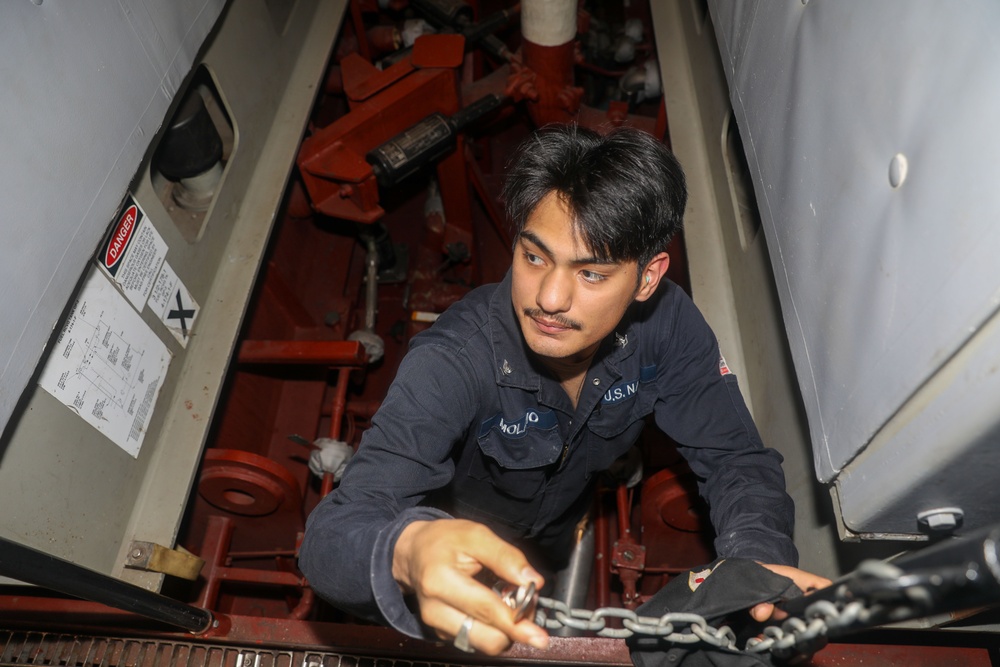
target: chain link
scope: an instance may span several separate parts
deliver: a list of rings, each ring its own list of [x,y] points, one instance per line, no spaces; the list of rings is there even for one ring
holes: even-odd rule
[[[818,600],[807,607],[802,617],[789,617],[780,624],[764,627],[762,636],[749,639],[742,651],[754,654],[770,652],[778,658],[787,658],[799,653],[811,654],[821,647],[831,632],[848,629],[855,625],[868,623],[873,615],[886,614],[887,604],[898,606],[908,612],[921,606],[929,596],[928,590],[919,581],[906,583],[901,569],[881,561],[864,561],[857,569],[858,576],[883,585],[885,601],[869,602],[850,598],[847,587],[843,585],[836,591],[835,601]],[[665,642],[677,644],[691,644],[702,643],[719,648],[738,651],[736,634],[727,626],[713,627],[699,614],[671,612],[658,617],[642,616],[629,609],[605,607],[595,610],[575,609],[558,600],[538,596],[535,617],[536,624],[550,630],[566,628],[595,633],[600,637],[627,638],[636,635],[659,637]],[[621,618],[622,628],[607,627],[608,618]]]

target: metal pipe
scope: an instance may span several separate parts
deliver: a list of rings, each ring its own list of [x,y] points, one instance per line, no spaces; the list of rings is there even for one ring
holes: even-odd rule
[[[616,502],[619,539],[623,540],[629,538],[631,533],[631,506],[629,490],[625,483],[620,483],[616,489]]]
[[[366,351],[368,363],[374,363],[381,359],[385,350],[385,344],[383,340],[374,330],[377,314],[378,292],[378,275],[380,260],[378,241],[374,233],[367,233],[362,235],[367,249],[366,261],[365,296],[365,316],[364,327],[353,332],[348,336],[348,340],[360,342]]]
[[[204,632],[213,626],[213,617],[209,611],[185,604],[32,548],[0,537],[0,573],[13,579],[134,613],[158,621],[196,633]]]
[[[335,440],[339,440],[341,436],[341,423],[343,419],[347,402],[346,398],[349,382],[350,368],[342,368],[338,370],[336,388],[331,410],[330,437]],[[333,473],[325,473],[321,485],[321,497],[325,497],[332,491],[335,480]]]
[[[378,296],[378,275],[379,255],[376,241],[374,236],[370,236],[366,239],[367,255],[367,266],[365,312],[365,330],[374,331],[375,326]]]
[[[350,7],[352,23],[357,38],[359,54],[366,60],[371,62],[371,49],[368,43],[361,7],[359,0],[350,0]]]
[[[575,47],[574,43],[577,27],[577,0],[528,0],[521,3],[522,53],[523,65],[536,75],[532,83],[535,93],[530,99],[527,109],[534,123],[539,126],[555,123],[570,122],[576,118],[582,98],[583,90],[574,86]]]
[[[209,516],[200,554],[206,563],[201,573],[206,582],[196,602],[200,606],[207,609],[215,608],[221,588],[221,579],[217,573],[226,566],[228,548],[231,543],[234,526],[231,518],[213,514]]]
[[[238,362],[242,364],[258,364],[321,365],[362,367],[365,363],[366,359],[362,344],[356,341],[298,340],[245,340],[240,346],[237,357]]]
[[[504,42],[492,34],[503,27],[519,13],[519,6],[498,11],[480,22],[471,21],[472,12],[471,7],[463,3],[439,2],[435,0],[412,0],[413,7],[442,32],[447,34],[456,32],[465,36],[466,50],[478,47],[495,59],[502,62],[512,60],[513,56]],[[412,47],[407,47],[385,57],[381,63],[381,70],[412,55]]]
[[[557,573],[552,597],[565,603],[571,608],[583,608],[586,603],[594,563],[595,545],[595,530],[592,522],[587,521],[586,525],[579,528],[575,544],[568,565]],[[568,627],[563,627],[551,633],[557,636],[578,636],[584,633]]]
[[[608,514],[604,506],[605,487],[600,485],[595,496],[594,515],[595,537],[595,556],[596,578],[595,582],[596,590],[597,608],[610,606],[610,552],[609,545],[610,532]]]

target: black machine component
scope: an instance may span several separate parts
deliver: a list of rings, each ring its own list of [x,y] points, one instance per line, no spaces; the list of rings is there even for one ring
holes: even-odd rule
[[[478,22],[474,22],[472,8],[460,0],[412,0],[411,5],[426,18],[429,23],[442,32],[462,34],[466,40],[466,50],[478,47],[495,59],[502,61],[510,60],[512,54],[502,40],[492,34],[506,25],[518,14],[519,9],[500,10]],[[407,48],[390,55],[383,61],[383,65],[389,65],[405,57],[412,49]]]
[[[474,14],[471,6],[462,0],[412,0],[411,4],[429,19],[438,26],[454,26],[460,22],[468,22],[472,20]]]
[[[175,182],[202,174],[221,160],[223,153],[223,144],[201,96],[196,90],[191,90],[175,115],[156,153],[154,160],[157,169],[167,178]]]
[[[870,611],[863,623],[854,623],[840,629],[844,632],[852,632],[882,624],[972,609],[1000,605],[1000,526],[995,526],[961,537],[951,538],[915,552],[908,553],[887,562],[870,561],[822,590],[784,603],[781,607],[793,616],[801,616],[812,605],[821,599],[841,606],[859,599]]]
[[[470,124],[502,106],[508,99],[494,94],[488,94],[449,117],[436,112],[366,154],[367,163],[371,164],[378,183],[384,187],[395,185],[427,164],[442,156],[454,145],[457,134]]]

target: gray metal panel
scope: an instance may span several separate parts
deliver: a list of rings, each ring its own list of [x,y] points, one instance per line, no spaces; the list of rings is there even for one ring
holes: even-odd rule
[[[276,2],[242,1],[229,5],[199,59],[231,121],[236,141],[203,229],[196,239],[183,234],[153,184],[147,147],[143,161],[128,176],[133,193],[168,246],[167,260],[201,307],[187,347],[183,349],[147,306],[140,315],[174,354],[139,454],[135,459],[37,386],[29,387],[0,444],[0,535],[151,589],[159,587],[163,575],[122,568],[132,539],[173,546],[192,486],[241,323],[314,99],[346,6],[346,0],[294,0],[285,11],[274,12]],[[73,287],[97,241],[86,249],[72,277]],[[56,182],[53,197],[75,184]],[[100,232],[110,223],[113,209],[105,215]],[[51,329],[68,294],[48,325]]]
[[[148,0],[139,3],[96,0],[73,2],[19,0],[5,3],[0,11],[0,95],[0,199],[3,203],[4,241],[0,250],[0,305],[6,316],[0,319],[0,429],[6,424],[91,253],[95,250],[179,87],[190,70],[198,50],[224,6],[224,0]]]
[[[739,384],[765,444],[781,452],[788,491],[795,500],[795,540],[802,568],[834,578],[854,555],[841,553],[822,502],[826,493],[817,492],[805,416],[787,344],[764,235],[751,217],[744,215],[745,200],[741,196],[748,178],[735,152],[739,146],[729,140],[735,126],[716,39],[700,5],[692,0],[656,0],[651,9],[669,124],[671,145],[687,174],[689,195],[684,224],[684,241],[693,299],[717,335],[727,361],[739,379]]]
[[[963,3],[960,10],[948,3],[892,1],[863,3],[788,0],[784,2],[713,2],[711,7],[736,114],[744,138],[812,436],[817,474],[824,482],[833,479],[996,310],[1000,300],[1000,241],[996,119],[1000,112],[1000,50],[1000,6],[989,0]],[[890,183],[890,164],[898,153],[909,163],[905,181],[895,189]],[[881,485],[894,472],[869,470],[868,485]],[[892,445],[904,457],[912,442]],[[984,413],[975,418],[988,421],[996,418]],[[965,443],[955,443],[956,456]]]
[[[938,509],[955,508],[961,511],[965,530],[996,523],[1000,518],[1000,483],[996,482],[999,466],[1000,421],[997,416],[997,398],[1000,392],[1000,316],[993,316],[914,397],[864,451],[841,472],[836,482],[844,523],[850,530],[869,538],[876,534],[918,534],[918,515]]]

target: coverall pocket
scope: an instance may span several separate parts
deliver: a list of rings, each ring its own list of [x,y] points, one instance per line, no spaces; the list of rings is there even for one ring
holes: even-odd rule
[[[654,397],[650,391],[645,396],[641,393],[631,401],[617,404],[602,405],[600,411],[595,413],[588,422],[587,427],[596,437],[589,440],[587,470],[590,475],[606,470],[635,443],[645,425],[645,417],[651,413]]]
[[[492,430],[478,439],[479,451],[474,454],[469,473],[471,477],[484,481],[489,481],[496,490],[508,496],[522,500],[532,499],[538,494],[547,479],[550,468],[558,459],[563,448],[557,428],[546,431],[537,431],[530,436],[519,438],[508,438]]]

